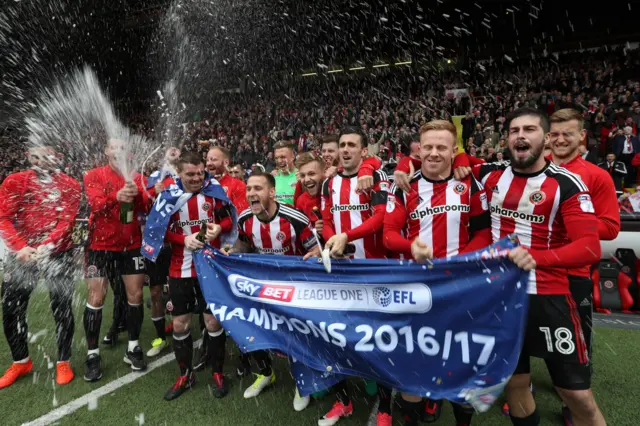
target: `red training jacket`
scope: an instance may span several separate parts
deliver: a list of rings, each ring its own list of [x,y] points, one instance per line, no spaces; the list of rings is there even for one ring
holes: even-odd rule
[[[126,184],[123,176],[109,165],[86,171],[84,178],[85,191],[91,211],[89,222],[89,250],[118,251],[127,251],[141,248],[141,241],[142,237],[140,227],[137,221],[125,225],[120,223],[120,204],[116,198],[116,193]],[[134,179],[139,191],[134,203],[135,212],[147,212],[148,200],[143,188],[141,176],[137,173]]]
[[[55,172],[50,175],[52,181],[48,183],[43,183],[33,169],[8,175],[0,187],[0,236],[11,251],[16,252],[27,246],[35,248],[41,245],[47,245],[53,253],[63,252],[73,248],[72,234],[81,198],[81,188],[79,182],[60,172]]]

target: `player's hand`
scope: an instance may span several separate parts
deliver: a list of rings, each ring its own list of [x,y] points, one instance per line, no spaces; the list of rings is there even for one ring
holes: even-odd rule
[[[303,260],[306,260],[312,257],[319,257],[321,256],[320,249],[319,245],[315,245],[311,250],[307,252],[303,258]]]
[[[323,220],[318,219],[315,223],[315,229],[318,234],[318,235],[322,235],[323,227]]]
[[[45,245],[41,245],[37,247],[36,252],[32,255],[32,259],[37,261],[41,261],[45,260],[50,256],[51,252],[51,250]]]
[[[433,248],[424,243],[423,241],[417,238],[411,243],[411,252],[413,257],[415,261],[419,263],[423,263],[427,260],[431,260],[433,257]]]
[[[163,182],[158,182],[154,185],[154,189],[156,196],[158,195],[165,190],[165,186],[161,183]]]
[[[277,177],[279,174],[278,170],[276,169],[274,169],[271,173],[272,176]]]
[[[411,192],[410,183],[410,176],[413,176],[414,172],[413,162],[409,162],[410,168],[409,174],[401,171],[394,171],[394,181],[395,185],[403,191],[407,193]]]
[[[223,255],[228,256],[232,253],[234,253],[234,251],[232,247],[228,244],[219,250]]]
[[[363,177],[358,177],[357,182],[357,191],[360,192],[369,192],[372,188],[374,184],[374,181],[373,176],[361,176]]]
[[[121,188],[116,194],[116,198],[118,202],[123,203],[130,203],[134,201],[135,197],[135,196],[128,195],[131,193],[125,188]]]
[[[509,251],[509,259],[515,263],[518,267],[526,271],[529,271],[536,268],[537,264],[533,257],[527,249],[521,246]]]
[[[211,241],[215,240],[219,236],[222,231],[222,228],[219,224],[209,223],[205,226],[207,226],[207,230],[205,236],[205,240],[207,241]]]
[[[472,173],[472,167],[462,166],[454,169],[454,178],[457,180],[462,180],[464,179]]]
[[[348,242],[348,238],[346,233],[342,233],[333,236],[327,241],[325,245],[325,249],[330,249],[330,253],[332,257],[342,257],[344,252],[344,248]]]
[[[200,249],[204,247],[204,243],[196,239],[197,234],[193,234],[186,237],[184,242],[185,248],[186,248],[193,251],[196,250]]]
[[[16,253],[16,258],[20,263],[25,264],[33,260],[33,255],[38,251],[34,248],[29,246],[25,246]]]
[[[329,179],[337,175],[337,167],[335,166],[329,166],[325,171],[325,178],[328,179]]]

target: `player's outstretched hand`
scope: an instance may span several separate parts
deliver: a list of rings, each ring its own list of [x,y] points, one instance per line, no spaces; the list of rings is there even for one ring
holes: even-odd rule
[[[35,255],[37,251],[35,248],[29,246],[25,246],[16,253],[16,258],[20,263],[24,264],[29,262],[33,260],[33,255]]]
[[[462,180],[464,179],[472,173],[472,168],[470,167],[462,166],[454,169],[454,178],[457,180]]]
[[[361,193],[369,192],[373,187],[374,183],[374,181],[373,176],[361,176],[363,177],[358,177],[357,182],[357,191]]]
[[[344,252],[345,247],[348,242],[348,238],[346,233],[341,233],[333,236],[327,241],[325,245],[325,249],[330,249],[331,257],[342,257]]]
[[[509,259],[515,263],[518,267],[526,271],[529,271],[536,268],[536,263],[533,257],[527,249],[521,246],[509,251]]]
[[[205,236],[205,240],[207,241],[211,241],[215,240],[219,236],[222,231],[222,227],[218,224],[209,223],[205,226],[207,226],[207,230]]]
[[[396,186],[406,193],[408,193],[411,191],[410,184],[410,176],[413,176],[414,172],[414,168],[412,162],[409,162],[410,168],[409,174],[401,171],[394,171],[394,182]]]
[[[306,260],[313,257],[320,257],[321,255],[320,251],[320,247],[317,245],[307,252],[303,258],[303,260]]]
[[[184,241],[185,245],[186,248],[193,251],[196,250],[200,249],[204,247],[204,243],[200,241],[196,238],[198,234],[193,234],[188,236],[186,236]]]
[[[414,259],[419,263],[423,263],[427,260],[431,260],[433,257],[433,248],[424,243],[423,241],[417,238],[411,243],[411,252]]]

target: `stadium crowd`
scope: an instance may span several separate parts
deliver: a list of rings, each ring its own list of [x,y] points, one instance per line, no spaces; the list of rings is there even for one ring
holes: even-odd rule
[[[559,109],[570,107],[583,112],[588,137],[584,156],[610,170],[622,191],[622,175],[627,179],[626,187],[633,187],[640,171],[640,141],[636,132],[640,122],[640,85],[630,71],[640,64],[638,51],[619,48],[594,50],[586,57],[579,52],[570,52],[543,58],[524,58],[517,64],[507,62],[478,64],[469,71],[444,70],[422,76],[412,69],[395,69],[371,79],[344,78],[340,79],[303,78],[285,87],[274,86],[264,93],[255,93],[250,90],[245,94],[221,93],[216,98],[214,107],[196,115],[176,135],[172,143],[186,151],[206,152],[212,144],[230,149],[232,165],[239,164],[246,170],[253,170],[259,163],[268,173],[274,169],[273,145],[282,139],[295,143],[297,153],[319,149],[319,141],[325,136],[334,134],[344,125],[362,124],[369,139],[369,152],[387,162],[394,162],[409,152],[409,145],[421,124],[433,119],[447,119],[462,114],[462,139],[468,153],[479,158],[494,160],[506,158],[506,130],[504,124],[506,114],[518,107],[531,106],[550,114]],[[8,173],[28,167],[18,131],[5,131],[1,136],[0,182]],[[154,120],[151,115],[139,113],[130,117],[129,126],[153,139]],[[66,162],[67,171],[78,178],[96,163],[93,157],[80,162]],[[467,89],[455,97],[447,93],[447,89]]]
[[[580,56],[540,60],[537,65],[499,74],[496,65],[486,64],[483,80],[465,95],[450,98],[444,88],[410,74],[390,74],[372,86],[370,82],[336,81],[337,87],[302,81],[285,96],[257,101],[229,94],[227,108],[218,108],[205,119],[188,124],[165,154],[163,163],[127,182],[119,171],[116,159],[125,143],[114,139],[105,141],[104,161],[63,167],[71,176],[55,172],[55,147],[30,148],[27,163],[18,150],[6,150],[2,161],[8,172],[1,185],[0,233],[11,252],[6,262],[2,297],[4,330],[14,362],[0,379],[0,388],[7,387],[34,369],[27,346],[26,307],[38,274],[45,274],[51,289],[51,306],[57,326],[59,358],[55,381],[61,386],[75,379],[71,360],[73,278],[72,233],[82,197],[86,199],[91,212],[84,270],[88,293],[82,321],[87,343],[83,379],[91,383],[101,380],[103,371],[99,345],[116,345],[120,331],[128,332],[124,360],[134,372],[147,369],[147,360],[172,345],[179,375],[163,397],[170,402],[195,385],[195,371],[211,367],[213,395],[222,399],[228,392],[224,371],[226,333],[204,302],[192,255],[208,242],[227,254],[249,252],[271,255],[320,256],[319,239],[334,258],[372,259],[403,256],[420,262],[475,251],[515,232],[524,244],[508,253],[510,260],[530,273],[528,325],[518,367],[506,387],[507,413],[515,426],[538,425],[540,420],[531,389],[529,356],[544,358],[556,390],[565,404],[565,421],[597,426],[606,424],[591,391],[591,282],[588,268],[600,258],[600,239],[615,239],[620,227],[616,191],[635,182],[634,161],[640,150],[636,130],[640,116],[640,85],[626,78],[625,69],[639,62],[632,51],[608,53],[609,62],[600,61],[597,53],[587,62],[574,63]],[[256,381],[244,391],[244,398],[254,398],[276,381],[269,352],[256,351],[239,357],[238,375],[256,374]],[[437,420],[443,403],[403,392],[400,403],[407,426]],[[321,426],[332,425],[355,410],[347,381],[334,385],[336,403],[317,423]],[[142,350],[143,288],[146,281],[151,290],[151,317],[156,333],[147,352]],[[378,382],[378,426],[392,425],[391,389]],[[109,286],[115,296],[110,330],[100,339],[104,302]],[[192,314],[200,314],[204,348],[195,356],[191,330]],[[473,413],[470,407],[454,404],[457,425],[470,425]],[[466,153],[456,154],[458,130],[449,119],[462,114],[461,134]],[[311,399],[295,391],[293,409],[304,410]],[[165,201],[168,214],[159,215],[151,205]],[[239,237],[228,246],[222,240],[236,229]],[[393,180],[383,170],[384,162],[393,164]],[[450,87],[459,88],[464,78],[450,78]],[[179,181],[181,195],[165,190]],[[246,183],[241,168],[252,170]],[[167,286],[169,302],[164,304],[162,293]],[[233,222],[232,208],[239,212],[237,223]],[[149,124],[133,123],[143,131]],[[221,184],[209,180],[205,170]]]

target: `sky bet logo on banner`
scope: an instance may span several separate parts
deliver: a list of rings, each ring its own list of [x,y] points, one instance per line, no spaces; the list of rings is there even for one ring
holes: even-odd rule
[[[333,261],[331,275],[316,260],[290,256],[242,255],[223,256],[211,247],[194,253],[196,268],[204,296],[212,311],[243,351],[270,349],[288,354],[292,359],[292,372],[302,395],[325,389],[347,376],[366,377],[404,392],[473,405],[478,411],[486,411],[498,396],[517,365],[527,308],[526,284],[529,275],[504,258],[514,243],[505,239],[481,251],[426,265],[390,259]]]
[[[411,313],[427,313],[431,308],[432,301],[429,287],[422,283],[394,284],[372,287],[355,284],[333,282],[329,283],[301,281],[280,281],[260,280],[237,274],[230,274],[227,279],[231,290],[235,296],[263,303],[301,308],[323,310],[377,312],[402,314]]]

